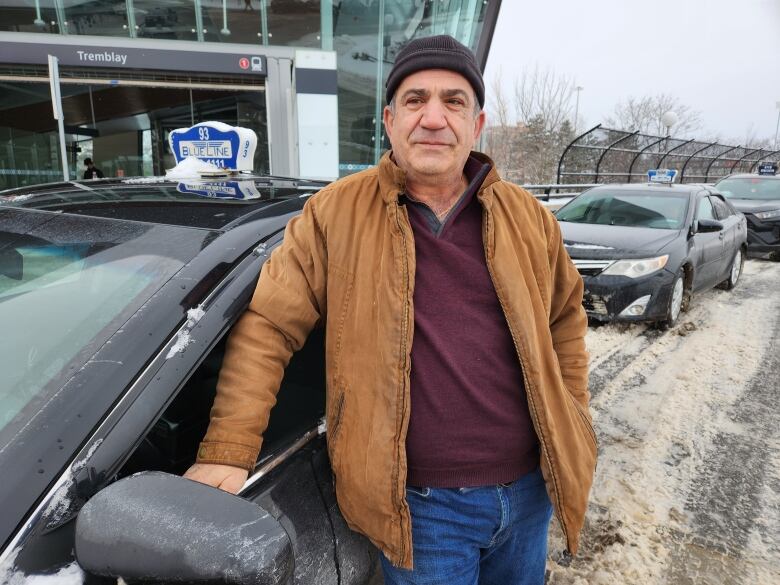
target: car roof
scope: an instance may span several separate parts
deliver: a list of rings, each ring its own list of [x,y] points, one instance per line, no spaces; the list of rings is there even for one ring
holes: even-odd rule
[[[719,182],[725,179],[732,179],[736,178],[743,179],[755,179],[776,180],[780,180],[780,175],[761,175],[757,173],[735,173],[719,178],[717,182]]]
[[[278,207],[279,203],[309,196],[324,186],[324,182],[288,178],[239,175],[225,178],[173,180],[160,177],[122,178],[51,183],[0,191],[0,208],[18,208],[74,214],[84,216],[218,230],[228,229],[259,210]],[[279,208],[279,214],[290,212]]]
[[[671,184],[641,183],[610,183],[600,185],[591,189],[591,191],[611,190],[619,190],[622,192],[651,192],[655,194],[672,194],[676,195],[685,194],[695,194],[702,190],[709,188],[709,186],[699,183]]]

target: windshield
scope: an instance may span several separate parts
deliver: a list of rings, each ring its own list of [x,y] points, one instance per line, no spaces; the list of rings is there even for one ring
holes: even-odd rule
[[[716,183],[716,187],[725,197],[733,199],[776,200],[780,201],[780,179],[768,178],[757,177],[729,178]]]
[[[147,299],[177,272],[198,250],[189,237],[191,252],[184,252],[183,228],[145,225],[133,222],[119,222],[37,212],[7,211],[0,215],[0,321],[3,325],[3,348],[0,354],[0,432],[16,418],[19,423],[27,419],[95,353]]]
[[[679,229],[683,226],[687,212],[688,200],[687,194],[655,194],[651,192],[644,192],[600,190],[594,190],[581,195],[558,211],[556,215],[559,221],[581,223],[662,229]]]

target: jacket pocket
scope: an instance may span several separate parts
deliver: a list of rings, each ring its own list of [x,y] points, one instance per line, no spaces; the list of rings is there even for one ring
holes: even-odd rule
[[[574,407],[587,431],[587,432],[597,452],[598,450],[598,443],[595,430],[587,414],[583,411],[582,407],[566,389],[563,390]]]
[[[334,408],[332,418],[328,421],[327,432],[327,440],[328,450],[332,465],[336,466],[336,445],[341,430],[344,411],[345,397],[345,393],[342,391],[336,400],[336,404]]]

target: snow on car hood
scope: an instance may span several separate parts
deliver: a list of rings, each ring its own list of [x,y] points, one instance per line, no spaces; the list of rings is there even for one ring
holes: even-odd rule
[[[566,222],[560,223],[565,246],[572,258],[615,258],[648,257],[658,252],[679,235],[680,230],[672,230]]]

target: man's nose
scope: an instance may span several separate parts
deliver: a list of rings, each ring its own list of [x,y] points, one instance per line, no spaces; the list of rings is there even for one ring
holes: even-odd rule
[[[441,129],[447,125],[446,117],[445,115],[446,111],[443,103],[437,100],[429,100],[425,105],[420,123],[421,126],[427,129]]]

